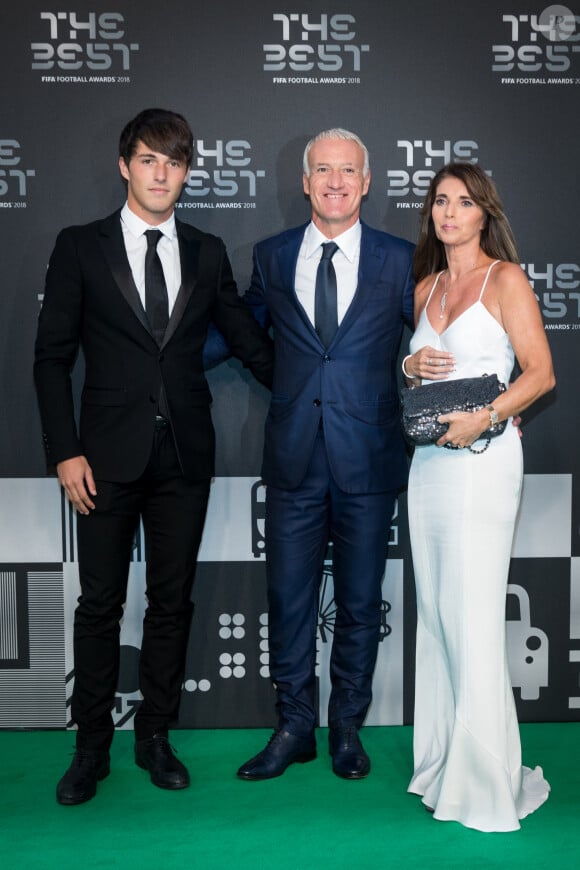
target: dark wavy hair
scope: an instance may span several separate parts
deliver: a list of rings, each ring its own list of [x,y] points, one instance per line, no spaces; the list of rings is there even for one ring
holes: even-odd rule
[[[476,164],[458,162],[445,165],[433,178],[428,191],[422,208],[419,235],[414,257],[413,271],[416,282],[429,275],[445,269],[447,265],[444,246],[436,235],[431,212],[439,184],[444,178],[453,177],[463,182],[471,198],[485,213],[485,224],[481,234],[480,244],[483,251],[492,258],[519,263],[515,240],[508,220],[505,214],[495,185],[491,178]]]
[[[184,161],[189,167],[193,156],[193,135],[188,123],[182,115],[168,110],[156,108],[151,108],[142,111],[124,127],[119,140],[119,155],[128,164],[137,147],[139,140],[154,151],[164,154],[173,159]]]

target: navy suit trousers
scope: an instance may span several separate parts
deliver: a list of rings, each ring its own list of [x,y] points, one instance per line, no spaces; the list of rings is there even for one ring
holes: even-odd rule
[[[332,543],[332,568],[336,609],[330,669],[332,687],[328,710],[329,726],[362,724],[372,697],[372,680],[379,640],[382,595],[381,588],[387,554],[390,524],[396,496],[394,491],[366,494],[350,494],[340,490],[332,478],[325,450],[324,433],[320,430],[306,477],[298,489],[282,490],[268,484],[266,498],[266,522],[270,673],[277,691],[279,724],[297,735],[311,734],[317,722],[317,697],[315,671],[320,582],[328,543]]]

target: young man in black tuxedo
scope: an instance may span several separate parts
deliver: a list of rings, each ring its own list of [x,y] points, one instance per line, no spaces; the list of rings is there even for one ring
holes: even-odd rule
[[[203,371],[203,350],[210,322],[214,322],[232,350],[264,385],[272,384],[272,342],[239,298],[223,241],[175,219],[174,208],[188,175],[193,151],[192,132],[181,114],[149,108],[128,123],[121,134],[119,168],[127,187],[127,202],[113,215],[84,226],[69,227],[59,234],[49,265],[36,343],[34,372],[48,460],[77,511],[78,556],[81,591],[74,623],[75,680],[71,716],[78,727],[74,761],[57,786],[57,800],[63,804],[78,804],[95,796],[97,782],[109,774],[109,750],[113,735],[112,711],[119,669],[119,624],[125,599],[132,542],[140,518],[144,527],[147,565],[147,599],[140,664],[140,687],[143,699],[135,718],[136,764],[148,770],[155,786],[177,790],[190,784],[186,767],[175,758],[168,742],[168,725],[177,718],[192,609],[190,598],[214,465],[214,432],[210,415],[211,396]],[[75,421],[70,373],[80,347],[86,364],[78,431]]]

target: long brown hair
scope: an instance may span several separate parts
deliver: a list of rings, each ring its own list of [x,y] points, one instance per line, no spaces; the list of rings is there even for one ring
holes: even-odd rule
[[[463,182],[471,198],[485,212],[485,224],[481,234],[480,244],[483,251],[492,258],[519,263],[514,237],[508,220],[504,212],[495,184],[487,174],[476,164],[456,162],[445,165],[433,178],[422,208],[419,236],[415,253],[413,270],[416,281],[447,267],[444,245],[436,235],[431,213],[439,184],[445,177],[453,177]]]

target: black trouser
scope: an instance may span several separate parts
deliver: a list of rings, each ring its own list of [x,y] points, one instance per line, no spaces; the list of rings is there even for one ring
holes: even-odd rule
[[[142,476],[130,484],[97,481],[96,509],[87,516],[78,516],[77,529],[81,594],[75,614],[74,631],[75,680],[72,701],[72,719],[78,726],[77,747],[107,750],[113,738],[112,708],[118,681],[120,621],[126,596],[131,550],[138,523],[142,517],[145,538],[147,607],[144,620],[140,665],[140,688],[143,700],[135,717],[135,739],[142,740],[156,733],[166,734],[171,721],[177,719],[192,611],[191,594],[197,558],[208,502],[210,480],[190,483],[183,478],[170,428],[156,430],[150,461]]]

